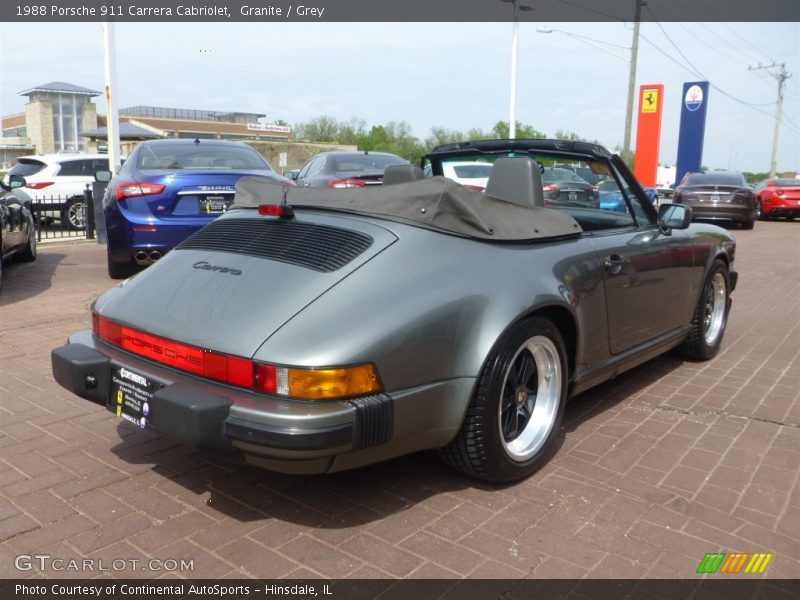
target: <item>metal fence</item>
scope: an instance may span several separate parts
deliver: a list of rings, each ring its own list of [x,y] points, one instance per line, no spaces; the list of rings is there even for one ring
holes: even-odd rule
[[[38,198],[31,203],[31,209],[36,228],[37,241],[53,239],[79,238],[88,239],[94,239],[95,233],[94,203],[92,189],[87,189],[82,196],[75,196],[68,198],[57,196]]]

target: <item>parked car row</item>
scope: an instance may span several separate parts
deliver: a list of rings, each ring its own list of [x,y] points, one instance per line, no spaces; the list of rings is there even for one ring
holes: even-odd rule
[[[300,168],[279,176],[259,153],[246,144],[214,140],[169,139],[141,142],[112,179],[107,154],[57,154],[19,158],[8,174],[25,178],[24,188],[38,207],[37,216],[47,219],[58,219],[76,229],[85,227],[84,189],[96,178],[109,183],[102,201],[108,239],[107,250],[109,276],[116,279],[127,278],[161,258],[183,240],[227,211],[233,201],[235,186],[240,178],[254,174],[285,184],[313,188],[365,188],[382,185],[386,167],[410,164],[405,159],[389,153],[365,151],[323,152],[312,157]],[[800,179],[773,179],[760,182],[753,192],[739,172],[688,173],[673,192],[673,203],[690,205],[694,219],[739,223],[746,229],[752,229],[755,219],[782,217],[790,220],[800,216]],[[596,209],[632,215],[631,188],[596,162],[578,161],[565,164],[557,160],[538,164],[545,205]],[[493,158],[462,159],[441,161],[441,175],[474,191],[485,191],[493,170]],[[19,250],[12,233],[5,233],[4,252],[8,257]],[[643,187],[644,195],[654,206],[658,197],[655,188]],[[433,176],[430,162],[419,176]]]

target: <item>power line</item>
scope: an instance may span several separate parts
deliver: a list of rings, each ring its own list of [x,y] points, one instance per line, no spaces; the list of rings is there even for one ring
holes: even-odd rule
[[[655,16],[647,5],[644,5],[653,18],[655,23],[670,43],[689,66],[691,72],[705,80],[709,81],[710,86],[727,97],[758,112],[769,115],[763,111],[759,111],[756,107],[773,105],[775,103],[768,103],[758,104],[745,101],[735,97],[724,90],[715,84],[696,67],[675,43],[667,33],[661,23],[655,20]]]

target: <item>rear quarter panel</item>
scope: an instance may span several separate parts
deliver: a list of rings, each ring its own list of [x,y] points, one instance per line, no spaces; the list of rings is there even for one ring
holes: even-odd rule
[[[265,362],[311,366],[324,366],[374,362],[387,392],[458,377],[477,377],[489,352],[506,329],[538,307],[557,306],[568,312],[588,338],[585,343],[595,351],[607,348],[602,280],[592,246],[578,237],[567,241],[530,244],[496,244],[474,241],[393,223],[391,228],[398,241],[350,275],[294,317],[264,342],[254,357]]]

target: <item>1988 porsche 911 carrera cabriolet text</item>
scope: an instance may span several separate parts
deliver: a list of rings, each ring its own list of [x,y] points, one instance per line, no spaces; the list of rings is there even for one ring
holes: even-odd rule
[[[507,482],[529,476],[553,451],[567,398],[675,347],[692,360],[710,359],[720,347],[736,280],[733,238],[720,227],[691,223],[690,207],[666,204],[657,212],[621,159],[595,144],[544,140],[496,140],[440,146],[423,159],[429,179],[418,166],[400,165],[387,168],[383,186],[360,189],[294,189],[252,176],[239,180],[232,209],[179,245],[153,267],[103,294],[92,306],[93,329],[77,333],[51,354],[54,376],[62,386],[135,424],[200,448],[232,451],[253,464],[284,472],[319,473],[352,468],[423,449],[438,448],[445,462],[475,478]],[[587,169],[614,183],[626,206],[607,211],[566,194],[556,203],[547,203],[540,174],[556,163]],[[442,176],[449,162],[487,162],[493,166],[484,192],[469,189]]]

